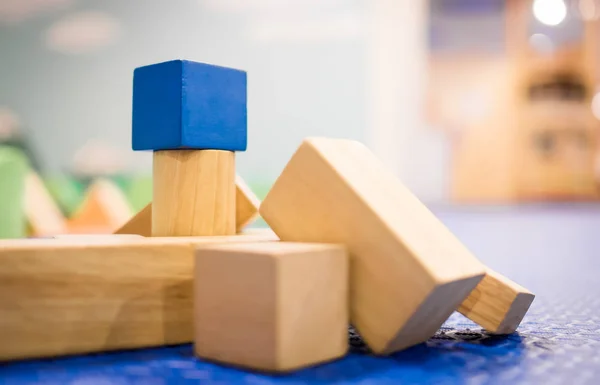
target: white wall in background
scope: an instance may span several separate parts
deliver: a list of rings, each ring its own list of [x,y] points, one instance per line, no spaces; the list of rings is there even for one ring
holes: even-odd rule
[[[439,132],[428,128],[425,122],[424,113],[428,50],[427,43],[428,2],[419,0],[374,0],[369,3],[366,46],[367,70],[366,77],[367,85],[367,143],[386,164],[416,193],[423,199],[429,201],[438,201],[445,198],[447,184],[445,179],[449,171],[447,143],[446,138]]]
[[[131,88],[133,68],[178,57],[239,68],[249,71],[249,150],[238,155],[238,169],[245,178],[274,180],[303,137],[314,135],[352,138],[365,141],[421,196],[428,200],[441,200],[447,163],[444,141],[426,128],[419,114],[424,82],[426,0],[286,0],[286,7],[276,0],[102,0],[70,0],[20,21],[0,24],[0,105],[16,111],[32,135],[33,141],[50,172],[68,168],[75,153],[91,139],[113,144],[125,156],[131,170],[150,172],[151,160],[149,154],[133,154],[130,149],[131,131]],[[73,16],[105,15],[96,27],[109,24],[111,31],[90,32],[82,39],[61,39],[60,50],[49,44],[48,32],[61,20],[68,20],[71,27],[78,24]],[[93,50],[85,50],[81,45],[86,38],[96,46]],[[74,49],[64,47],[72,42]]]

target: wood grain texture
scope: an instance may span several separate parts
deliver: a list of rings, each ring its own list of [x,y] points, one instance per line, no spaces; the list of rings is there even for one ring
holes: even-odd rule
[[[491,333],[498,334],[510,334],[515,332],[528,310],[535,297],[535,295],[523,287],[494,271],[488,270],[484,278],[471,293],[458,309],[459,312],[478,324]]]
[[[236,233],[241,233],[245,227],[253,221],[258,215],[258,210],[260,205],[260,201],[241,177],[236,176],[235,201],[235,219]],[[151,236],[152,220],[152,204],[150,203],[134,216],[126,223],[121,227],[115,231],[115,234],[137,234],[148,237]]]
[[[189,341],[191,336],[192,302],[191,297],[193,258],[191,245],[146,245],[141,243],[125,245],[120,242],[91,245],[56,241],[56,246],[48,247],[48,243],[39,241],[35,247],[2,247],[0,254],[0,361],[36,357],[44,357],[182,343]]]
[[[266,243],[218,245],[199,248],[196,252],[194,291],[195,352],[201,358],[264,371],[283,372],[331,360],[345,355],[348,345],[347,335],[348,315],[348,259],[346,250],[342,246],[272,242]]]
[[[72,233],[101,233],[110,234],[113,229],[123,225],[132,216],[132,210],[125,195],[117,185],[108,179],[98,179],[92,183],[87,190],[85,198],[81,205],[68,222],[69,231]]]
[[[351,320],[371,349],[377,354],[388,354],[425,341],[432,336],[475,287],[484,276],[484,267],[423,204],[390,173],[365,146],[356,141],[316,138],[304,140],[261,205],[260,213],[282,241],[320,242],[346,244],[351,256]]]
[[[41,179],[34,171],[30,171],[25,180],[25,196],[24,209],[30,231],[33,236],[48,236],[58,234],[63,234],[68,232],[67,223],[62,213],[50,195]]]
[[[235,153],[230,151],[212,150],[169,150],[154,152],[153,177],[152,236],[170,236],[231,235],[235,233]]]
[[[134,234],[61,234],[50,237],[54,239],[67,240],[73,242],[107,241],[121,241],[128,242],[134,240],[144,239],[144,237],[140,235]]]
[[[74,354],[186,343],[193,340],[192,309],[193,251],[195,247],[212,243],[272,241],[278,239],[272,232],[222,237],[125,238],[121,236],[90,237],[85,240],[67,238],[51,239],[26,239],[0,240],[0,342],[0,361],[39,357],[50,357]]]

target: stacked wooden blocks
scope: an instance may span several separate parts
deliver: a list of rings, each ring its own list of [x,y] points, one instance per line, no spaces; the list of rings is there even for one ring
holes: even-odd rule
[[[133,149],[154,151],[154,200],[112,236],[88,236],[5,242],[0,249],[0,341],[0,359],[11,359],[172,344],[194,341],[196,355],[202,359],[263,371],[284,372],[344,357],[348,346],[347,326],[352,322],[374,353],[386,355],[427,341],[456,309],[494,334],[514,333],[534,298],[530,292],[483,265],[362,144],[346,139],[307,138],[299,147],[261,205],[235,172],[235,151],[246,150],[246,74],[242,71],[185,61],[171,61],[137,69],[134,76]],[[273,230],[243,230],[259,212]]]

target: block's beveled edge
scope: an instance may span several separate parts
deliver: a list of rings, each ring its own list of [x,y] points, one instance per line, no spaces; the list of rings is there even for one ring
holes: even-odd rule
[[[273,231],[269,229],[258,229],[261,231],[250,231],[228,236],[203,236],[181,237],[150,237],[140,236],[138,237],[130,236],[138,234],[128,234],[127,238],[116,234],[109,234],[98,236],[93,236],[84,240],[78,240],[77,237],[68,237],[55,239],[46,237],[42,238],[12,239],[6,239],[0,240],[0,256],[5,252],[38,250],[43,251],[44,249],[51,250],[58,248],[110,248],[121,247],[125,248],[130,247],[158,247],[168,245],[179,245],[197,248],[220,244],[239,243],[277,242],[280,240]]]

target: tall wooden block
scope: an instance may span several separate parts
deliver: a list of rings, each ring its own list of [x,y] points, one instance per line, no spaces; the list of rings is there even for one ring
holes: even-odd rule
[[[351,320],[372,350],[379,354],[388,354],[425,341],[433,335],[450,315],[476,286],[484,276],[484,267],[423,204],[390,173],[365,146],[356,141],[318,138],[304,140],[261,205],[260,213],[282,241],[341,243],[347,246],[351,256]]]
[[[486,275],[464,302],[458,307],[459,312],[478,324],[488,331],[495,334],[510,334],[515,332],[528,310],[535,297],[535,295],[523,287],[494,271],[488,270]]]
[[[274,242],[258,244],[216,245],[198,249],[196,256],[194,291],[195,352],[200,358],[266,371],[286,371],[331,360],[344,355],[347,351],[348,299],[348,260],[346,251],[342,246]]]
[[[169,151],[154,151],[153,180],[152,235],[156,236],[235,235],[235,153],[231,151],[213,150],[167,150]]]

